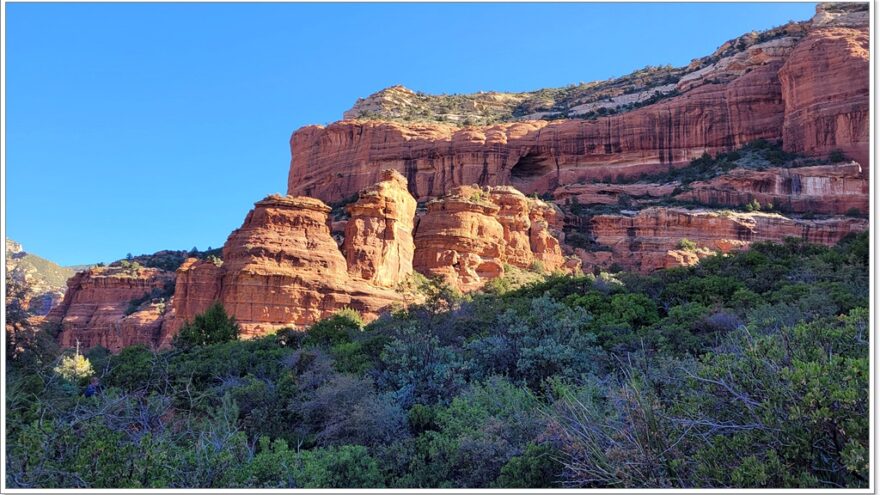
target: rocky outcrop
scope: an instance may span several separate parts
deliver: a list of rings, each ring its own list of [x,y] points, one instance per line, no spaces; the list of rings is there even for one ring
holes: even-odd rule
[[[578,250],[586,266],[598,265],[605,267],[614,262],[626,269],[633,269],[645,272],[695,262],[699,257],[716,252],[726,253],[734,250],[747,248],[751,243],[761,241],[782,241],[788,237],[796,237],[812,243],[832,245],[851,232],[862,232],[868,228],[868,220],[840,217],[812,220],[788,218],[778,214],[766,213],[742,213],[710,210],[654,207],[635,212],[610,215],[597,215],[592,217],[587,227],[596,243],[592,250]]]
[[[362,279],[350,276],[346,261],[330,233],[328,221],[329,207],[319,200],[311,198],[273,195],[257,202],[246,218],[242,226],[231,234],[223,248],[223,265],[211,267],[209,261],[185,263],[178,271],[178,280],[174,300],[173,318],[168,323],[163,340],[169,343],[184,321],[190,320],[215,300],[219,300],[228,312],[238,320],[244,337],[262,335],[285,326],[299,327],[310,324],[348,306],[358,311],[368,320],[374,318],[386,307],[403,302],[401,296],[391,290],[375,286]],[[379,258],[379,266],[389,266]]]
[[[62,301],[66,287],[66,280],[77,272],[74,269],[60,266],[50,261],[25,251],[20,244],[10,239],[6,239],[5,247],[6,267],[7,273],[23,290],[16,296],[21,299],[15,302],[31,316],[39,317],[47,315],[50,311]]]
[[[730,206],[743,206],[754,200],[764,205],[772,204],[775,209],[788,212],[841,215],[856,212],[867,215],[869,204],[869,182],[856,162],[786,169],[776,168],[761,170],[736,169],[728,173],[709,180],[691,183],[688,191],[677,195],[676,199],[696,202],[707,205]]]
[[[678,182],[671,182],[663,184],[651,183],[617,184],[600,183],[584,184],[572,184],[561,186],[553,191],[553,197],[555,201],[565,204],[595,205],[599,204],[610,205],[615,205],[638,199],[654,199],[672,195],[679,184]]]
[[[504,275],[504,265],[508,264],[522,268],[541,268],[550,271],[565,269],[573,270],[577,267],[567,263],[558,241],[561,216],[557,208],[542,201],[528,198],[517,190],[507,187],[478,188],[472,185],[454,188],[448,195],[427,204],[427,211],[419,220],[415,236],[416,249],[413,264],[416,270],[427,276],[439,276],[452,285],[464,291],[479,288],[487,281]]]
[[[779,72],[785,109],[782,141],[786,150],[816,155],[826,155],[836,148],[865,166],[869,163],[869,123],[868,24],[857,27],[838,27],[831,21],[811,31],[807,37],[799,43]]]
[[[592,119],[518,121],[513,109],[509,121],[490,125],[460,127],[435,121],[400,121],[396,116],[432,98],[397,89],[362,105],[367,114],[375,111],[388,120],[346,120],[326,126],[307,126],[292,134],[288,193],[312,196],[330,202],[339,201],[376,182],[382,169],[393,168],[408,177],[410,192],[420,200],[440,197],[459,185],[512,185],[528,194],[552,192],[556,188],[581,181],[609,182],[668,171],[669,167],[680,167],[706,152],[715,155],[758,139],[782,141],[787,151],[825,157],[836,148],[868,168],[868,74],[867,25],[858,5],[830,6],[822,4],[813,22],[794,23],[763,33],[751,33],[726,43],[711,56],[696,60],[690,66],[647,79],[653,87],[630,83],[597,94],[587,85],[551,94],[565,94],[566,116],[588,116]],[[461,95],[453,101],[476,101],[483,97]]]
[[[348,267],[348,271],[353,277],[365,280],[375,285],[387,287],[395,287],[411,275],[414,246],[412,233],[417,201],[407,191],[407,180],[395,170],[387,170],[381,174],[379,183],[362,191],[357,201],[346,208],[350,217],[344,228],[344,240],[342,248]]]
[[[128,345],[140,344],[156,348],[161,338],[161,328],[166,307],[165,297],[169,295],[174,279],[174,273],[152,268],[126,268],[111,266],[90,269],[78,273],[68,280],[68,289],[62,302],[47,315],[47,320],[60,325],[59,341],[62,346],[73,347],[78,343],[84,348],[101,345],[115,352]]]
[[[394,122],[342,121],[326,127],[310,126],[297,131],[291,138],[292,159],[287,193],[312,196],[327,201],[338,201],[377,181],[381,169],[394,168],[409,178],[409,191],[419,199],[437,197],[460,185],[511,185],[525,193],[548,192],[561,185],[594,180],[609,182],[617,178],[630,178],[667,171],[670,166],[682,166],[705,152],[716,153],[762,138],[778,139],[782,123],[782,105],[778,82],[774,80],[776,65],[758,68],[729,85],[707,84],[692,90],[687,94],[621,115],[596,120],[536,121],[494,125],[490,127],[458,129],[444,124],[403,124]]]

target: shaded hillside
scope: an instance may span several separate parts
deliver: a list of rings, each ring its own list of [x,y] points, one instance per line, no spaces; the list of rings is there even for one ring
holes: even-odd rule
[[[63,267],[42,257],[26,252],[20,244],[10,239],[6,239],[6,251],[7,269],[11,277],[24,287],[24,300],[20,302],[21,306],[33,315],[46,315],[62,298],[66,289],[67,280],[76,273],[76,269],[69,267]]]

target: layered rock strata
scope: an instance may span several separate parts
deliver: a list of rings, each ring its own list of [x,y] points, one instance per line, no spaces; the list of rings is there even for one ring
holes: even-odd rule
[[[508,264],[522,268],[540,268],[549,271],[574,270],[578,267],[564,257],[560,244],[561,215],[557,207],[539,200],[529,198],[511,187],[479,188],[471,185],[454,188],[448,195],[428,203],[426,212],[419,220],[415,236],[416,251],[413,265],[417,271],[428,276],[440,276],[453,286],[465,291],[479,288],[487,281],[504,275],[504,265]]]
[[[62,302],[49,313],[46,320],[60,325],[59,341],[62,346],[73,347],[78,344],[84,348],[102,346],[114,351],[129,345],[140,344],[155,347],[160,337],[166,302],[162,297],[150,298],[150,294],[164,294],[174,282],[174,273],[152,268],[128,269],[118,267],[99,267],[80,272],[69,279],[67,291]],[[143,300],[135,309],[131,302]]]
[[[819,24],[795,48],[778,73],[785,107],[782,140],[786,150],[814,155],[824,155],[834,150],[841,150],[849,157],[866,166],[869,162],[869,76],[868,72],[869,48],[867,22],[863,25],[838,26],[831,20],[824,24]]]
[[[403,301],[395,291],[369,284],[366,280],[350,276],[347,263],[330,233],[328,218],[331,209],[318,199],[275,195],[257,202],[240,228],[232,233],[224,246],[222,266],[209,267],[210,261],[188,261],[178,271],[178,282],[174,299],[174,317],[166,331],[167,336],[173,336],[185,320],[190,320],[214,300],[219,300],[228,312],[238,320],[245,337],[264,334],[282,327],[307,325],[346,307],[354,308],[368,319],[376,317],[384,308]],[[386,267],[386,262],[378,257],[377,265]]]
[[[678,186],[679,182],[671,182],[663,184],[651,183],[619,184],[598,183],[588,184],[573,184],[561,186],[553,191],[553,196],[556,201],[563,204],[600,205],[615,205],[634,199],[656,199],[671,196]]]
[[[693,263],[702,256],[747,248],[752,242],[765,241],[780,242],[789,237],[799,238],[812,243],[832,245],[848,234],[868,229],[867,219],[840,217],[813,220],[789,218],[774,213],[744,213],[695,209],[653,207],[636,212],[592,216],[587,227],[596,244],[591,250],[577,250],[585,265],[608,267],[614,262],[623,268],[645,272]]]
[[[381,175],[379,183],[362,191],[357,201],[346,208],[350,218],[344,226],[344,238],[342,249],[351,276],[384,287],[394,287],[407,279],[411,274],[414,249],[413,236],[413,226],[417,203],[407,190],[407,180],[395,170],[387,170]]]
[[[338,201],[377,181],[382,170],[392,168],[407,176],[411,193],[419,200],[442,196],[459,185],[513,185],[527,194],[551,192],[559,186],[593,180],[608,182],[667,171],[671,167],[680,167],[706,152],[715,155],[758,139],[781,141],[787,151],[822,157],[838,149],[868,168],[868,34],[867,13],[862,14],[858,6],[842,8],[822,4],[813,21],[793,23],[770,32],[743,36],[724,45],[714,54],[679,72],[673,89],[655,88],[660,100],[624,101],[627,93],[610,99],[623,98],[596,120],[538,120],[460,127],[438,122],[362,120],[346,120],[326,126],[307,126],[292,134],[288,193],[312,196],[330,202]]]
[[[743,169],[737,169],[709,180],[691,183],[688,191],[675,195],[676,199],[696,202],[707,205],[730,206],[743,206],[754,200],[765,206],[772,204],[775,209],[790,212],[840,215],[851,213],[867,214],[869,206],[869,182],[856,162],[794,168],[774,168],[762,171]]]

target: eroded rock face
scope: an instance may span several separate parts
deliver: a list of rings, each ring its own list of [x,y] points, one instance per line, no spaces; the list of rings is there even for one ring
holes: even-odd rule
[[[399,173],[393,170],[387,170],[381,175],[379,183],[362,191],[357,201],[346,208],[350,216],[344,228],[344,240],[342,248],[348,267],[349,274],[354,277],[365,280],[375,285],[386,287],[395,287],[411,275],[414,248],[412,231],[416,208],[416,201],[408,191],[406,179]]]
[[[147,297],[152,293],[166,293],[174,280],[174,273],[152,268],[126,269],[119,267],[100,267],[78,273],[68,280],[68,289],[61,304],[54,308],[46,318],[61,325],[60,345],[73,348],[78,342],[83,348],[103,346],[114,352],[126,346],[140,344],[155,348],[161,339],[161,330],[166,304],[162,298],[151,299]],[[126,314],[132,301],[147,298],[132,314]]]
[[[779,139],[782,122],[782,103],[774,66],[768,65],[754,70],[729,85],[705,84],[681,96],[620,115],[595,120],[535,121],[500,124],[489,127],[459,129],[443,124],[407,124],[372,121],[341,121],[327,127],[311,126],[298,130],[291,138],[292,160],[288,183],[288,194],[304,194],[332,202],[346,198],[377,180],[381,169],[393,168],[408,177],[410,192],[419,199],[439,197],[459,185],[511,185],[525,193],[548,192],[561,185],[593,180],[610,180],[666,172],[672,166],[682,166],[706,152],[717,153],[759,139]]]
[[[504,275],[504,264],[529,269],[537,262],[547,271],[577,268],[567,264],[558,239],[560,235],[561,215],[556,207],[542,201],[528,198],[520,192],[510,187],[492,187],[483,189],[475,186],[463,186],[453,189],[448,195],[428,203],[427,212],[419,220],[416,230],[414,268],[426,276],[441,276],[450,284],[464,291],[477,289],[487,281]]]
[[[374,286],[364,280],[351,277],[345,259],[331,236],[328,221],[329,207],[318,199],[275,195],[257,202],[240,228],[232,233],[223,247],[223,265],[211,267],[209,261],[189,262],[178,270],[178,281],[174,301],[174,319],[167,329],[165,341],[169,343],[184,321],[191,320],[214,300],[219,300],[228,312],[238,320],[244,337],[262,335],[282,327],[308,325],[348,306],[358,311],[368,320],[390,305],[402,302],[400,297],[395,291]]]
[[[553,196],[556,201],[568,204],[597,205],[595,204],[614,205],[619,204],[623,201],[635,200],[637,201],[641,198],[660,198],[671,195],[679,185],[678,181],[663,184],[651,183],[617,184],[598,183],[588,184],[573,184],[561,186],[553,191]]]
[[[856,162],[846,163],[787,169],[775,168],[761,171],[755,170],[737,169],[711,180],[691,183],[689,191],[676,195],[677,199],[697,202],[708,205],[733,206],[743,206],[755,199],[763,205],[772,204],[775,208],[796,213],[845,214],[855,211],[866,215],[869,207],[869,182]]]
[[[834,217],[818,220],[794,219],[771,213],[744,213],[653,207],[629,214],[592,216],[589,227],[599,249],[592,251],[577,251],[586,265],[606,266],[613,262],[625,268],[646,272],[696,262],[700,257],[718,252],[723,253],[746,248],[753,242],[764,241],[780,242],[789,237],[800,238],[812,243],[833,245],[849,233],[865,231],[868,227],[868,220],[842,217]],[[694,243],[697,249],[686,249],[681,242],[685,239]]]
[[[705,152],[715,155],[759,139],[783,142],[785,150],[824,157],[837,148],[868,169],[868,41],[867,14],[860,7],[820,5],[813,21],[794,23],[763,33],[749,33],[721,46],[711,57],[695,60],[693,65],[676,71],[678,81],[577,105],[568,108],[569,115],[581,115],[600,110],[618,113],[593,120],[524,120],[479,127],[460,127],[438,122],[346,120],[326,126],[307,126],[292,134],[288,193],[313,196],[329,202],[339,201],[376,182],[382,169],[393,168],[408,178],[410,192],[419,200],[439,197],[462,185],[511,185],[528,194],[552,192],[556,188],[581,181],[613,182],[617,179],[660,173],[682,166]],[[406,106],[384,98],[376,107],[393,119]],[[661,97],[655,103],[646,94]]]
[[[867,167],[869,160],[869,120],[868,27],[837,27],[817,27],[797,46],[779,72],[785,106],[785,116],[782,139],[786,150],[816,155],[824,155],[836,149],[842,150],[846,155]]]

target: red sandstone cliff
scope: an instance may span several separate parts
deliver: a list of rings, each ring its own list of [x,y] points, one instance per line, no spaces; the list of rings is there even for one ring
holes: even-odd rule
[[[747,248],[753,241],[781,241],[788,237],[800,238],[813,243],[832,245],[848,234],[868,229],[868,220],[842,217],[813,220],[788,218],[774,213],[739,213],[728,211],[695,210],[656,207],[629,214],[598,215],[591,218],[588,228],[594,238],[597,247],[593,251],[577,250],[586,265],[609,266],[616,263],[625,268],[644,272],[695,263],[699,257],[717,252],[726,253],[734,250]],[[684,238],[696,244],[697,250],[685,250],[681,242]]]
[[[166,302],[161,298],[151,299],[147,297],[152,293],[164,293],[174,280],[174,273],[151,268],[129,269],[118,267],[102,267],[80,272],[68,280],[68,289],[61,304],[54,308],[47,317],[48,321],[61,325],[59,340],[62,346],[73,347],[78,342],[85,348],[101,345],[115,352],[128,345],[141,344],[156,347],[161,329]],[[132,314],[126,314],[131,302],[142,298],[147,299]]]
[[[411,275],[414,248],[413,239],[413,226],[416,208],[416,200],[407,192],[407,180],[396,171],[387,170],[382,173],[379,183],[362,191],[357,201],[347,207],[350,218],[345,225],[342,249],[348,265],[348,271],[353,277],[366,280],[376,285],[387,287],[395,287]]]
[[[308,195],[327,201],[340,201],[378,180],[380,171],[391,167],[408,177],[410,190],[419,199],[441,196],[460,184],[512,185],[526,193],[549,192],[558,187],[580,181],[615,179],[665,171],[671,166],[681,166],[705,152],[715,154],[761,138],[783,142],[787,150],[810,155],[825,155],[838,148],[868,169],[868,91],[867,12],[835,13],[820,4],[814,21],[792,24],[775,31],[771,40],[738,40],[684,71],[675,88],[680,94],[621,114],[590,120],[508,122],[489,126],[461,128],[441,123],[352,120],[300,129],[292,135],[288,193]]]
[[[869,162],[869,105],[869,78],[868,71],[869,53],[867,24],[850,27],[838,27],[830,20],[828,24],[819,23],[795,48],[779,72],[785,111],[782,140],[787,150],[815,155],[826,154],[835,149],[840,149],[849,157],[866,166]]]
[[[762,171],[739,169],[707,181],[695,182],[689,185],[689,190],[676,196],[677,199],[693,201],[708,205],[743,206],[755,199],[763,205],[772,204],[776,209],[799,213],[845,214],[854,211],[866,215],[869,207],[869,182],[856,162],[840,164],[784,169],[775,168]]]
[[[61,345],[103,345],[115,351],[134,342],[167,347],[182,324],[218,300],[241,324],[245,337],[264,334],[284,326],[305,326],[349,306],[369,320],[391,307],[408,301],[397,289],[413,271],[442,278],[465,292],[505,273],[505,266],[573,272],[614,265],[641,271],[692,264],[704,256],[748,247],[752,242],[795,237],[830,245],[849,233],[868,229],[868,220],[837,216],[812,220],[770,214],[659,207],[608,214],[576,212],[569,205],[605,205],[599,211],[650,206],[674,199],[710,206],[741,206],[753,200],[791,212],[833,215],[868,210],[867,13],[858,9],[819,6],[812,22],[789,24],[766,33],[745,35],[722,46],[712,55],[679,69],[659,69],[582,90],[599,98],[569,98],[568,116],[616,113],[594,119],[525,121],[462,127],[443,123],[355,120],[302,128],[292,135],[288,196],[270,196],[258,202],[223,247],[223,259],[187,260],[176,272],[176,289],[167,310],[163,300],[146,301],[129,314],[129,302],[165,285],[174,275],[153,269],[121,274],[117,268],[92,270],[71,277],[65,298],[49,317],[62,324]],[[697,183],[618,183],[645,174],[662,174],[703,154],[727,151],[760,138],[781,141],[786,150],[823,157],[838,149],[861,163],[755,170],[755,164]],[[495,118],[524,103],[530,117],[547,117],[540,103],[493,93],[474,98]],[[385,95],[359,102],[361,109],[394,112],[418,95],[398,87]],[[564,242],[562,210],[555,204],[527,197],[523,193],[550,193],[569,213],[566,226],[587,248],[573,249]],[[346,199],[357,193],[358,198],[330,223],[328,202]],[[416,199],[431,200],[416,219]],[[628,86],[642,80],[661,86]]]
[[[346,261],[330,233],[328,222],[329,207],[314,198],[270,196],[256,203],[241,227],[232,233],[224,246],[222,267],[207,261],[188,261],[178,271],[178,282],[173,303],[173,317],[165,330],[164,342],[168,343],[184,321],[191,319],[214,300],[219,300],[230,314],[240,322],[244,336],[260,335],[285,326],[300,326],[312,323],[345,307],[351,307],[370,319],[390,305],[403,302],[395,291],[374,286],[362,279],[350,277]]]
[[[539,200],[530,199],[517,190],[507,187],[492,187],[484,189],[472,185],[454,188],[448,195],[428,203],[427,212],[419,220],[415,237],[416,254],[413,263],[415,269],[425,275],[442,277],[453,286],[465,291],[479,288],[487,281],[503,275],[505,263],[525,269],[538,262],[548,271],[578,269],[564,258],[558,238],[562,219],[556,207]]]

